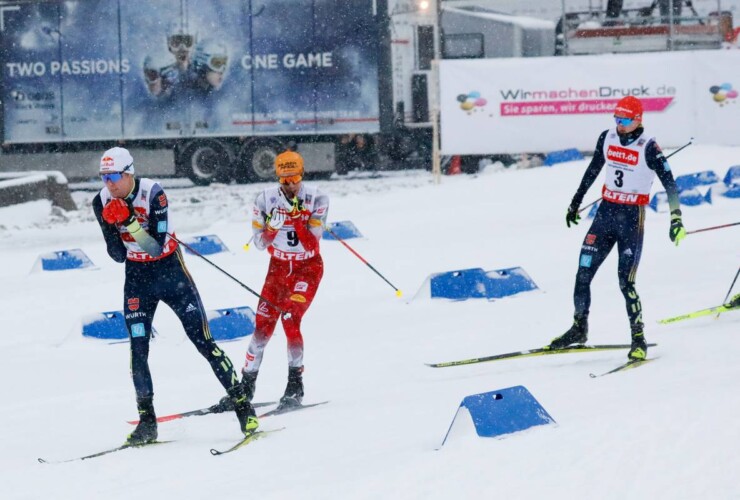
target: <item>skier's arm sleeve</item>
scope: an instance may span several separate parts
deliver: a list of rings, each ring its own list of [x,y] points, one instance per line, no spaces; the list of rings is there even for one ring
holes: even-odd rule
[[[126,227],[130,234],[141,248],[148,254],[155,258],[161,256],[168,229],[168,201],[164,192],[159,184],[154,184],[149,195],[149,209],[148,228],[144,229],[137,221]]]
[[[103,204],[99,193],[93,200],[92,205],[95,216],[99,224],[105,240],[109,256],[116,262],[121,263],[125,261],[127,252],[118,230],[114,224],[109,224],[102,219]]]
[[[300,223],[296,224],[295,229],[299,240],[303,246],[308,251],[314,251],[318,249],[320,240],[323,234],[323,229],[327,220],[329,205],[329,200],[328,196],[322,193],[318,193],[315,199],[313,210],[310,215],[306,224]]]
[[[601,171],[605,163],[605,159],[603,155],[603,145],[608,131],[604,131],[598,138],[592,159],[584,174],[580,184],[575,194],[571,203],[572,206],[580,206],[585,195]]]
[[[665,188],[671,213],[676,210],[680,210],[680,202],[678,196],[678,192],[675,180],[672,174],[669,164],[662,151],[655,141],[650,141],[647,145],[645,155],[648,167],[654,171],[664,188]]]
[[[264,191],[256,197],[252,212],[252,225],[254,246],[260,250],[265,250],[274,241],[277,231],[270,231],[267,227],[267,221],[269,216],[266,212],[266,205]]]

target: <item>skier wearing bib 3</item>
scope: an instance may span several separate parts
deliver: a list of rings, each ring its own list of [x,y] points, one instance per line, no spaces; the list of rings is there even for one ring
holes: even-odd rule
[[[677,245],[686,236],[675,182],[668,163],[654,138],[646,133],[642,125],[643,106],[640,100],[631,95],[618,101],[614,114],[616,127],[605,131],[599,136],[593,158],[587,169],[567,211],[566,220],[567,226],[579,223],[578,211],[584,196],[605,165],[606,171],[601,202],[593,222],[584,240],[580,254],[574,294],[575,311],[573,326],[562,335],[552,340],[549,347],[555,349],[586,342],[588,334],[588,318],[591,299],[590,285],[598,269],[616,243],[619,254],[618,261],[618,276],[620,289],[625,299],[631,330],[632,343],[628,356],[631,360],[646,359],[647,353],[641,303],[635,287],[636,274],[641,254],[644,234],[645,209],[649,201],[651,187],[656,174],[666,191],[671,215],[669,238]]]

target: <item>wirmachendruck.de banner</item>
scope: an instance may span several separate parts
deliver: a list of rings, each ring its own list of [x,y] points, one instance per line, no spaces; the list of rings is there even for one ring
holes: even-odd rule
[[[643,122],[663,147],[675,147],[686,143],[692,136],[699,142],[723,145],[740,145],[738,126],[740,122],[740,51],[719,50],[639,54],[507,59],[445,60],[440,63],[441,147],[444,155],[478,155],[504,153],[544,152],[573,148],[588,151],[592,150],[601,131],[614,126],[612,115],[617,101],[625,95],[634,95],[642,100],[645,110]]]

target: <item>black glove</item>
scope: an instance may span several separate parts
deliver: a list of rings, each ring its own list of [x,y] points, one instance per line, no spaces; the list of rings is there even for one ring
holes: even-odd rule
[[[568,228],[572,224],[577,225],[579,220],[582,219],[578,213],[580,203],[572,202],[567,211],[566,218],[566,223]]]

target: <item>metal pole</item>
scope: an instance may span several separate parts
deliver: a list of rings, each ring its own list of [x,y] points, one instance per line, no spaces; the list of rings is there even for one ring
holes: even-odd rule
[[[439,62],[441,51],[442,25],[441,27],[441,0],[434,0],[434,10],[435,31],[437,35],[435,38],[435,57],[432,63],[432,69],[431,74],[433,91],[431,92],[432,106],[432,132],[433,136],[432,149],[432,171],[435,184],[441,184],[440,132],[440,108]]]
[[[673,13],[674,5],[674,0],[669,0],[669,25],[668,46],[670,51],[674,51],[673,38],[673,31],[674,17]]]
[[[435,184],[441,184],[441,169],[440,146],[440,132],[439,121],[440,119],[438,105],[439,99],[438,95],[439,89],[438,81],[439,69],[438,61],[436,59],[432,61],[432,72],[434,83],[434,98],[432,115],[432,132],[433,136],[432,151],[433,160],[432,171]]]
[[[562,43],[563,51],[563,55],[569,55],[568,44],[567,32],[566,11],[566,0],[561,0],[562,15],[561,19],[562,33],[563,38]]]

